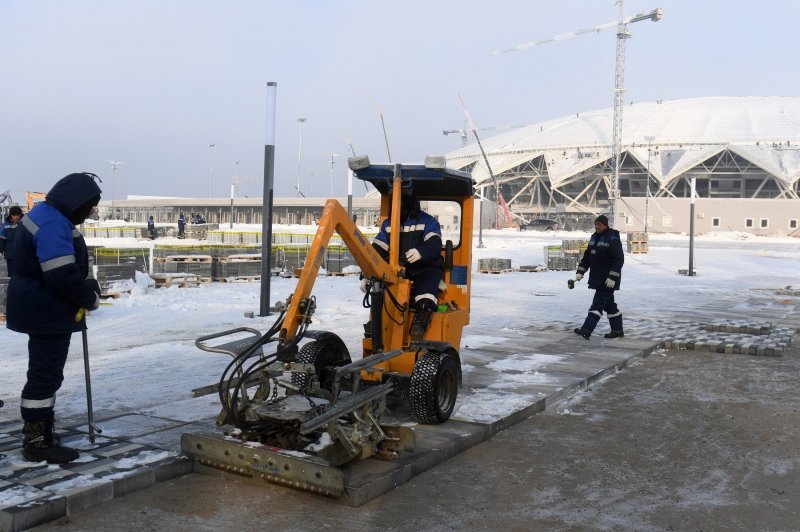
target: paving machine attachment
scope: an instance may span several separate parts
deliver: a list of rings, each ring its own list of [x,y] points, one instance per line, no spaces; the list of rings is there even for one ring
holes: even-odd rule
[[[204,465],[250,477],[337,497],[344,495],[344,473],[337,467],[354,459],[372,457],[392,458],[414,446],[414,431],[397,411],[405,412],[405,420],[428,424],[442,423],[451,416],[461,382],[460,344],[463,327],[469,324],[473,206],[473,182],[469,174],[445,168],[445,157],[427,157],[424,165],[388,164],[374,165],[364,156],[351,158],[348,162],[356,177],[369,182],[381,193],[381,220],[391,216],[391,228],[400,227],[401,203],[409,192],[439,218],[442,229],[444,275],[439,286],[438,307],[422,340],[412,341],[409,331],[414,313],[404,257],[399,256],[400,231],[390,231],[389,258],[384,260],[336,199],[327,200],[296,287],[272,327],[263,334],[255,329],[242,327],[197,338],[196,345],[204,351],[224,353],[232,357],[218,384],[195,390],[195,396],[218,392],[223,407],[216,425],[228,427],[224,435],[183,434],[182,451]],[[334,233],[338,234],[369,282],[363,305],[370,308],[362,342],[362,357],[353,361],[344,342],[335,332],[310,329],[317,302],[311,292]],[[228,336],[227,343],[213,344]]]

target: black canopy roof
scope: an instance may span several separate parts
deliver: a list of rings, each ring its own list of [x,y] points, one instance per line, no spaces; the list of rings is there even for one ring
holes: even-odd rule
[[[388,194],[391,190],[396,167],[399,167],[401,178],[405,191],[409,186],[415,196],[427,198],[447,198],[469,196],[474,195],[474,182],[470,174],[460,171],[447,168],[433,169],[420,164],[372,164],[366,167],[354,171],[355,176],[360,179],[369,182],[383,195]]]

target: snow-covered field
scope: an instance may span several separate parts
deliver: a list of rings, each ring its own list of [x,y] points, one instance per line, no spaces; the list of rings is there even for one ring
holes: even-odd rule
[[[266,330],[275,317],[246,319],[243,313],[259,309],[260,286],[256,283],[213,283],[194,288],[154,289],[139,281],[130,294],[109,302],[89,317],[89,346],[96,417],[124,412],[148,410],[179,419],[197,419],[213,415],[218,411],[216,395],[207,396],[198,408],[198,400],[191,400],[191,389],[216,382],[229,359],[224,355],[203,352],[194,346],[194,340],[201,335],[241,326]],[[697,277],[679,276],[676,270],[688,267],[688,237],[677,235],[651,235],[650,254],[627,255],[618,302],[624,316],[671,317],[696,304],[717,301],[722,293],[727,304],[737,300],[736,295],[757,288],[780,288],[796,283],[800,244],[799,239],[755,237],[733,232],[697,237],[695,253]],[[466,328],[463,343],[473,348],[496,340],[484,333],[488,329],[513,329],[528,326],[563,329],[567,333],[582,322],[592,298],[584,280],[571,291],[565,286],[573,272],[473,274],[472,327]],[[318,307],[312,327],[338,333],[356,354],[368,312],[362,308],[357,276],[320,277],[315,286]],[[484,248],[474,249],[473,267],[479,258],[511,258],[513,267],[543,263],[543,247],[567,239],[588,238],[587,233],[546,233],[484,230]],[[27,360],[27,336],[0,328],[0,397],[7,405],[0,410],[0,421],[19,419],[18,397],[25,380]],[[86,415],[81,337],[75,334],[55,410],[61,419]],[[294,290],[296,279],[272,278],[271,301],[284,300]],[[135,239],[89,239],[90,244],[113,246],[142,246]]]

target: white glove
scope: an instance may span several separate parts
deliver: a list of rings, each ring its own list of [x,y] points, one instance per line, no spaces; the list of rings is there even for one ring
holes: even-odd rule
[[[363,293],[367,293],[367,289],[368,279],[366,278],[362,278],[360,281],[360,289],[362,292]]]
[[[605,286],[610,289],[612,289],[614,288],[616,283],[611,277],[607,278],[605,282]]]
[[[421,255],[419,251],[415,248],[408,250],[405,255],[406,259],[409,263],[414,263],[420,260],[421,259]]]
[[[579,282],[582,279],[583,275],[582,273],[576,273],[575,277],[575,281]]]

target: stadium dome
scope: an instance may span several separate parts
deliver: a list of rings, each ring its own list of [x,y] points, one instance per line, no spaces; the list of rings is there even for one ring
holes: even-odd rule
[[[698,197],[733,198],[798,199],[800,175],[800,97],[706,97],[669,101],[661,101],[626,105],[623,110],[619,188],[621,197],[655,197],[689,197],[691,177],[696,178]],[[611,173],[613,109],[609,108],[555,119],[515,129],[481,140],[492,170],[500,185],[501,193],[512,212],[526,216],[571,212],[600,212],[607,205]],[[477,143],[463,147],[446,155],[449,166],[471,172],[478,185],[488,185],[486,195],[491,198],[494,194],[490,176]]]

